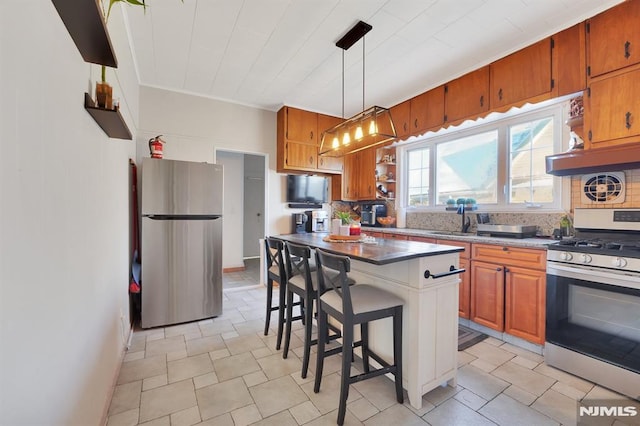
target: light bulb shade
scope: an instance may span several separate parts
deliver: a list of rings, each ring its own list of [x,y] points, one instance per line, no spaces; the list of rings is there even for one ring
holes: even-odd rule
[[[377,106],[374,106],[361,112],[337,125],[329,129],[323,130],[319,153],[319,155],[330,157],[341,157],[345,155],[383,144],[396,139],[397,136],[394,124],[389,109]],[[352,142],[350,132],[351,128],[355,128],[354,139]],[[336,147],[334,141],[336,138],[344,142]],[[363,128],[367,129],[367,133],[363,132]]]

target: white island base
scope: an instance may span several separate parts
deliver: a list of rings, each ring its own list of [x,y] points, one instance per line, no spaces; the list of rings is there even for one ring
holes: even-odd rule
[[[459,266],[459,253],[451,253],[418,258],[382,265],[376,265],[352,259],[350,276],[355,279],[357,283],[370,284],[393,293],[405,301],[403,309],[403,386],[407,391],[411,406],[419,410],[422,406],[422,396],[437,387],[446,383],[454,388],[456,384],[457,364],[459,273],[439,278],[424,278],[424,274],[427,269],[433,274],[447,272],[452,264],[456,270]],[[389,318],[369,323],[370,348],[389,362],[393,361],[392,342],[392,320]],[[356,327],[356,334],[353,338],[359,339],[359,327]]]

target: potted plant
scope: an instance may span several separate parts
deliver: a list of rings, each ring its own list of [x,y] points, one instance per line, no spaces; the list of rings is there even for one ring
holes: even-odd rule
[[[456,208],[456,200],[450,197],[450,198],[447,199],[445,203],[446,205],[446,209],[448,210],[452,210]]]
[[[465,203],[465,207],[468,209],[474,209],[476,206],[476,200],[473,198],[467,198]]]
[[[101,80],[96,83],[96,102],[99,107],[109,109],[113,109],[112,87],[106,82],[106,65],[101,65]],[[99,0],[101,5],[104,22],[106,27],[108,22],[113,5],[119,2],[127,3],[131,5],[140,6],[146,11],[146,0]]]
[[[351,222],[351,216],[349,212],[336,212],[336,216],[341,220],[342,225],[349,225]]]
[[[456,203],[458,206],[466,204],[466,199],[464,198],[458,198],[456,201]]]

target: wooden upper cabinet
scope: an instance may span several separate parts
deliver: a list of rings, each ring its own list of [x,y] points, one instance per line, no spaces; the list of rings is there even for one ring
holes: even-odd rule
[[[628,143],[637,142],[640,135],[640,82],[640,68],[634,66],[634,70],[591,82],[585,100],[585,127],[587,139],[585,142],[592,148]]]
[[[553,36],[553,54],[552,58],[553,66],[553,77],[555,85],[554,89],[555,91],[554,96],[561,96],[585,90],[586,88],[586,36],[585,23],[582,22],[559,33]]]
[[[411,116],[411,105],[410,100],[408,100],[394,106],[390,110],[391,114],[397,134],[397,138],[401,140],[407,138],[411,135],[411,122],[410,124]]]
[[[541,95],[550,94],[552,89],[551,60],[551,38],[546,38],[534,44],[495,62],[490,65],[490,107],[494,109],[507,106],[537,97],[542,101]]]
[[[318,149],[320,149],[322,140],[322,135],[324,131],[333,127],[340,123],[342,119],[338,117],[335,117],[322,114],[317,114],[318,145]],[[336,157],[318,156],[317,165],[319,170],[337,171],[340,172],[343,170],[343,157]]]
[[[311,132],[311,123],[315,123],[314,134],[317,134],[317,114],[284,106],[277,112],[277,149],[276,168],[277,172],[282,173],[293,171],[301,171],[312,172],[317,171],[317,167],[318,147],[316,142],[300,141],[296,139],[304,139],[300,136],[304,133],[301,129],[306,126]],[[293,135],[295,139],[289,139],[288,135]],[[313,114],[314,119],[308,118]],[[301,120],[305,119],[306,125]]]
[[[477,116],[489,110],[489,66],[486,66],[445,84],[445,122],[454,122],[460,119]]]
[[[376,163],[376,148],[369,148],[357,153],[358,157],[358,200],[374,200],[376,197],[376,181],[375,177]]]
[[[289,107],[285,107],[287,116],[287,126],[285,138],[290,141],[306,143],[317,145],[319,140],[318,135],[318,114],[316,113]]]
[[[444,123],[444,85],[438,87],[423,93],[415,97],[410,100],[410,135],[416,135],[422,133],[428,130],[442,126]]]
[[[592,18],[587,21],[588,53],[588,66],[590,77],[594,77],[635,64],[640,62],[640,1],[636,0],[627,1]]]

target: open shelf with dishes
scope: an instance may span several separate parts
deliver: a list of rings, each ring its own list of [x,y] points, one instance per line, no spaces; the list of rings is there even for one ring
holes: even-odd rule
[[[395,147],[387,146],[388,147],[379,148],[376,152],[376,199],[394,200],[396,192],[396,181],[397,177],[396,172],[396,151]]]

